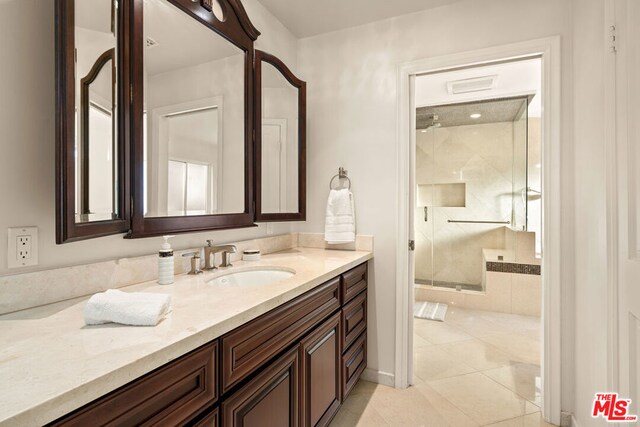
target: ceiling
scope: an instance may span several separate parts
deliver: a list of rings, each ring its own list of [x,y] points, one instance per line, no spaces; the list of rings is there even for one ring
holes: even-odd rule
[[[440,6],[454,3],[461,0],[322,0],[259,0],[261,4],[298,38],[303,38],[365,24]]]
[[[459,104],[416,108],[416,129],[425,129],[431,126],[434,122],[439,123],[441,127],[445,127],[471,125],[492,123],[511,122],[520,118],[525,104],[528,100],[527,98],[517,98],[513,99],[505,99]],[[471,114],[481,114],[479,118],[471,118]],[[438,117],[434,121],[434,113]]]

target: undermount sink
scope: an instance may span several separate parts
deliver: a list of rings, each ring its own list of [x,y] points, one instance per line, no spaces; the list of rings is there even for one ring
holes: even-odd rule
[[[264,286],[282,281],[295,275],[295,271],[281,268],[266,268],[262,269],[257,269],[232,272],[222,275],[207,282],[210,284],[228,287],[251,287]]]

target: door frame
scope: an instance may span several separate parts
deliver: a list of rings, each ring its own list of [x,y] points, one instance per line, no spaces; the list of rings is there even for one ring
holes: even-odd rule
[[[171,116],[215,108],[218,114],[217,157],[218,163],[215,167],[216,181],[218,188],[216,192],[217,204],[217,211],[223,211],[223,193],[219,190],[223,187],[224,157],[224,131],[223,127],[224,117],[224,109],[223,96],[214,96],[196,100],[156,107],[150,111],[153,126],[147,129],[147,141],[148,145],[147,162],[147,173],[151,172],[152,179],[147,180],[151,186],[146,189],[152,198],[147,200],[149,210],[152,205],[155,213],[161,212],[161,207],[164,201],[159,193],[160,181],[165,182],[164,174],[160,172],[161,162],[169,159],[168,153],[169,139],[168,141],[167,119]],[[149,167],[153,164],[153,169]]]
[[[397,178],[398,192],[396,274],[396,316],[395,387],[405,388],[412,384],[413,353],[412,348],[413,320],[413,286],[409,283],[411,255],[408,247],[411,187],[410,182],[412,141],[411,132],[411,110],[416,106],[412,103],[411,82],[413,76],[463,67],[478,66],[505,60],[513,60],[536,56],[542,57],[543,130],[542,135],[543,167],[542,187],[544,256],[542,262],[542,324],[543,328],[541,369],[543,388],[543,414],[546,421],[559,425],[561,416],[561,201],[561,169],[560,165],[561,147],[561,51],[560,36],[545,38],[425,59],[402,64],[398,68],[398,173]]]

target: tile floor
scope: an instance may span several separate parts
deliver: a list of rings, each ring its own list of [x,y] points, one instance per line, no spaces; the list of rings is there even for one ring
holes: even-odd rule
[[[529,427],[552,426],[543,421],[540,411],[540,318],[465,309],[450,306],[445,322],[414,319],[415,386],[404,390],[396,389],[364,381],[358,383],[332,422],[331,427],[372,426],[442,426],[463,427],[468,426]]]

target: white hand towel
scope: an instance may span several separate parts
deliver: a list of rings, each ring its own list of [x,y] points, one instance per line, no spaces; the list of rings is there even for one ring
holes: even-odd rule
[[[143,293],[128,293],[117,290],[108,290],[105,292],[96,294],[91,297],[85,306],[84,313],[85,323],[88,325],[94,325],[108,323],[112,322],[126,325],[141,326],[155,326],[165,317],[170,310],[170,303],[171,299],[170,295],[165,294]]]
[[[327,202],[325,228],[325,240],[330,244],[350,243],[355,241],[355,214],[353,194],[347,189],[331,190]]]

